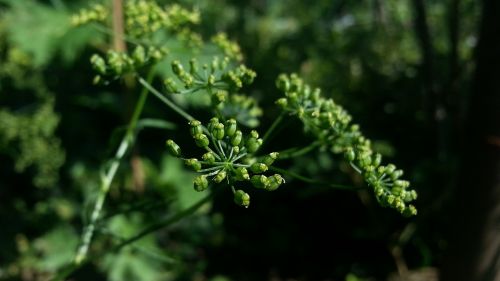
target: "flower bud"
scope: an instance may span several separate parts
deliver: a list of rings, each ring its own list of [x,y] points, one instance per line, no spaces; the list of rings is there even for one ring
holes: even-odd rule
[[[169,93],[177,93],[179,92],[179,88],[178,88],[177,84],[172,77],[169,77],[164,80],[164,84]]]
[[[207,127],[209,131],[212,131],[214,126],[215,125],[220,123],[218,118],[216,117],[212,117],[214,118],[211,118],[209,123],[208,123]]]
[[[193,158],[185,160],[185,165],[191,168],[195,171],[199,171],[200,170],[202,166],[200,162],[195,158]]]
[[[190,70],[188,71],[192,74],[194,74],[198,72],[198,63],[196,59],[194,58],[192,58],[189,62],[190,66]]]
[[[290,88],[290,82],[288,78],[285,74],[280,74],[277,79],[276,82],[276,87],[280,90],[284,92],[288,92]]]
[[[206,176],[204,175],[199,175],[201,176],[197,176],[194,180],[194,189],[199,192],[206,190],[208,187],[208,181]]]
[[[176,60],[171,63],[172,71],[178,76],[182,76],[184,74],[184,70],[182,64],[177,60]]]
[[[252,185],[257,188],[265,189],[269,184],[269,180],[266,176],[262,175],[253,175],[251,178]]]
[[[278,174],[274,174],[273,176],[268,177],[269,183],[269,184],[264,188],[269,191],[273,191],[277,189],[284,181],[283,177],[282,176]]]
[[[237,190],[234,194],[234,202],[240,206],[246,207],[247,209],[250,203],[250,195],[241,190]]]
[[[230,119],[226,121],[225,130],[226,135],[230,137],[231,137],[236,133],[237,127],[237,123],[235,119]]]
[[[201,134],[203,133],[203,129],[200,121],[196,120],[193,120],[189,121],[190,128],[190,132],[192,136],[196,136],[197,134]]]
[[[260,161],[263,163],[268,166],[268,167],[272,165],[277,158],[278,158],[279,154],[278,152],[273,152],[269,154],[263,157],[264,158]]]
[[[239,154],[240,150],[241,149],[237,146],[233,146],[232,148],[233,150],[233,152],[235,155]]]
[[[231,145],[234,146],[239,146],[240,142],[241,144],[242,138],[242,132],[238,130],[239,131],[236,131],[231,140]]]
[[[216,92],[211,96],[212,103],[216,105],[220,104],[226,101],[228,95],[227,91],[221,90],[220,90]]]
[[[262,139],[250,138],[249,138],[246,143],[245,145],[249,153],[253,153],[257,151],[262,144],[263,140]]]
[[[395,181],[396,180],[399,178],[403,175],[403,171],[400,169],[393,171],[390,175],[391,179]]]
[[[396,168],[395,165],[391,164],[388,164],[385,169],[385,172],[388,174],[392,174],[392,172],[394,172]]]
[[[275,102],[275,103],[283,109],[285,109],[287,107],[288,103],[287,99],[285,98],[281,98],[279,99]]]
[[[216,159],[214,153],[212,152],[208,152],[204,154],[203,153],[202,159],[210,164],[213,164],[214,163]]]
[[[94,54],[91,58],[90,60],[93,67],[97,72],[101,74],[105,74],[106,72],[106,64],[103,58],[100,56],[96,54]]]
[[[352,148],[348,148],[345,153],[344,155],[346,160],[350,162],[354,161],[356,156],[356,155],[353,149]]]
[[[138,45],[134,50],[132,56],[133,60],[140,65],[144,64],[146,60],[146,55],[144,47],[140,45]]]
[[[240,181],[248,180],[250,179],[249,174],[247,169],[243,167],[240,167],[236,169],[235,172],[236,179]]]
[[[225,170],[220,170],[222,171],[219,171],[213,179],[213,180],[215,183],[219,183],[223,181],[226,178],[227,174]]]
[[[201,133],[194,136],[195,141],[196,145],[203,148],[204,147],[208,147],[209,143],[210,143],[208,137],[204,134]]]
[[[181,151],[180,147],[172,140],[170,139],[166,141],[166,144],[169,151],[173,156],[178,157],[181,155]]]
[[[224,125],[221,123],[217,123],[212,127],[212,131],[211,132],[214,137],[219,140],[222,140],[224,137],[224,133],[225,133],[224,129]]]
[[[253,173],[262,173],[268,170],[268,166],[266,164],[262,163],[255,163],[251,165],[250,168]]]
[[[380,166],[382,158],[381,154],[377,153],[373,156],[372,163],[372,164],[375,168],[376,167]]]
[[[403,212],[403,215],[406,217],[414,216],[417,215],[417,209],[412,205],[408,205],[410,206],[407,206]]]

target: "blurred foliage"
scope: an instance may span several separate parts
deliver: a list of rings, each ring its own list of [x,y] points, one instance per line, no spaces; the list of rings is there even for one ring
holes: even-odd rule
[[[439,266],[448,243],[443,237],[447,230],[447,206],[459,162],[455,138],[460,131],[471,83],[473,65],[472,56],[477,39],[476,29],[480,18],[477,1],[461,0],[457,13],[451,9],[452,1],[424,0],[431,44],[432,78],[426,81],[426,64],[415,21],[416,11],[412,1],[365,1],[183,0],[181,4],[199,9],[203,24],[197,28],[205,38],[223,30],[240,43],[246,64],[256,70],[258,77],[248,93],[257,98],[262,109],[234,108],[254,127],[260,121],[265,129],[278,113],[272,102],[280,96],[273,83],[280,72],[298,72],[310,84],[322,87],[325,95],[333,98],[351,112],[367,136],[376,140],[374,150],[402,166],[419,193],[419,217],[409,221],[377,206],[366,192],[348,193],[292,181],[272,195],[256,195],[255,204],[247,210],[240,209],[223,193],[217,193],[212,204],[189,218],[89,264],[74,274],[73,280],[332,280],[385,280],[402,262],[411,269]],[[72,260],[82,227],[88,219],[90,203],[94,201],[102,167],[117,145],[116,138],[129,118],[130,105],[137,97],[118,93],[123,86],[114,82],[108,87],[92,85],[93,74],[89,62],[90,54],[97,49],[104,50],[109,40],[107,36],[91,27],[70,28],[70,14],[88,5],[88,1],[50,0],[0,0],[0,225],[0,280],[47,280]],[[173,135],[170,130],[142,130],[136,147],[118,173],[118,180],[113,184],[94,247],[97,251],[193,204],[200,196],[191,186],[194,175],[183,168],[181,162],[163,153],[165,139]],[[341,184],[362,185],[361,178],[353,173],[343,174],[349,169],[341,161],[318,152],[314,161],[305,157],[289,161],[290,171],[305,172],[323,180]],[[298,136],[299,123],[290,120],[282,132],[284,137],[271,140],[274,147],[286,149],[309,141]],[[163,107],[150,103],[145,110],[147,115],[181,125],[184,121],[165,112]],[[196,112],[208,102],[206,96],[175,97],[178,103]],[[439,93],[442,118],[437,121],[430,92]],[[133,171],[138,164],[143,174],[143,186],[137,184]],[[157,72],[171,74],[169,64],[165,63]],[[191,55],[186,49],[184,63]],[[157,1],[164,5],[173,1]]]

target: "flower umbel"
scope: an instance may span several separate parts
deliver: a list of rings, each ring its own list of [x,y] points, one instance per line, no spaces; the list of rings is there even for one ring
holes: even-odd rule
[[[169,151],[173,156],[183,159],[186,165],[196,172],[201,174],[194,179],[194,189],[197,191],[202,191],[208,188],[209,183],[216,184],[226,184],[231,187],[234,194],[235,202],[240,206],[248,207],[250,203],[250,196],[242,190],[235,190],[234,185],[237,183],[249,182],[256,188],[271,191],[276,190],[284,181],[283,177],[277,173],[270,176],[263,175],[278,157],[279,153],[275,152],[260,157],[254,155],[261,146],[263,141],[257,132],[253,130],[247,135],[244,135],[242,131],[238,129],[238,125],[236,119],[230,119],[224,122],[220,122],[218,118],[214,117],[209,122],[205,128],[199,120],[193,120],[189,122],[191,135],[198,147],[203,148],[206,152],[199,158],[183,158],[180,147],[172,140],[167,140],[166,144]]]

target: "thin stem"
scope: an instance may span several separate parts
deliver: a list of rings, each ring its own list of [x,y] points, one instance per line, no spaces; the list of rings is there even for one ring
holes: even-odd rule
[[[137,234],[129,238],[125,239],[120,243],[115,246],[108,252],[103,254],[117,252],[126,246],[131,244],[140,239],[158,230],[169,226],[192,214],[210,200],[213,194],[209,194],[190,207],[171,217],[163,221],[154,224],[146,228]],[[65,280],[75,271],[82,266],[91,261],[98,259],[103,253],[99,253],[89,258],[85,258],[79,263],[72,263],[67,266],[60,271],[52,280],[55,281],[60,281]]]
[[[322,185],[325,185],[336,189],[347,190],[354,190],[363,189],[361,188],[337,184],[328,183],[328,182],[317,181],[313,179],[300,175],[294,172],[287,171],[287,170],[271,166],[270,169],[276,172],[284,174],[307,183]]]
[[[263,137],[263,145],[258,149],[262,148],[262,146],[266,144],[269,139],[274,131],[283,120],[285,115],[285,112],[282,112],[274,121],[271,126],[270,126],[266,132]]]
[[[293,148],[289,149],[279,152],[279,156],[278,160],[281,160],[288,159],[300,156],[305,154],[311,151],[321,145],[321,142],[317,141],[315,141],[306,147],[298,149],[299,148]]]
[[[74,261],[75,264],[80,264],[86,257],[96,225],[97,220],[98,220],[108,192],[112,182],[120,165],[121,160],[134,142],[136,129],[139,118],[142,112],[148,95],[148,92],[144,87],[141,92],[125,134],[116,152],[114,157],[111,161],[109,168],[101,178],[101,182],[99,191],[89,222],[85,228],[81,238],[81,244],[77,251]],[[154,76],[153,70],[150,70],[148,76],[148,80],[152,80]]]
[[[142,85],[156,97],[159,99],[177,113],[189,121],[195,120],[195,118],[190,115],[171,101],[167,98],[161,93],[157,90],[147,81],[141,77],[139,75],[138,80],[141,85]]]
[[[209,194],[190,207],[171,217],[165,220],[151,225],[143,230],[137,234],[125,240],[113,248],[113,251],[117,251],[126,246],[154,232],[175,223],[188,216],[192,214],[211,199],[211,194]]]

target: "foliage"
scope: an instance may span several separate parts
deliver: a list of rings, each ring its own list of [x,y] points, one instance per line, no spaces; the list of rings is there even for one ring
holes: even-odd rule
[[[443,92],[443,104],[450,116],[459,116],[460,103],[452,97],[465,97],[471,70],[470,58],[475,40],[476,9],[472,1],[462,1],[461,33],[454,46],[448,39],[448,28],[443,19],[448,12],[446,3],[426,1],[431,29],[434,72],[430,83],[425,79],[425,64],[417,32],[413,31],[414,6],[402,1],[374,1],[373,5],[357,1],[229,1],[180,1],[124,0],[124,49],[116,49],[110,42],[116,38],[111,1],[70,1],[0,0],[0,47],[0,156],[2,160],[0,219],[7,226],[0,239],[0,279],[45,280],[53,278],[128,280],[257,280],[282,278],[368,280],[385,278],[402,260],[411,268],[439,265],[444,243],[442,217],[434,214],[444,206],[446,189],[457,162],[450,118],[440,124],[452,133],[436,136],[432,130],[433,114],[429,89]],[[419,192],[419,199],[395,165],[382,163],[382,159],[400,165]],[[412,216],[417,213],[414,203],[419,206],[419,215],[409,220],[396,215]],[[297,262],[310,255],[310,263]],[[246,268],[251,263],[257,270]]]

